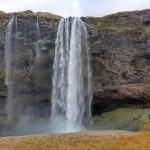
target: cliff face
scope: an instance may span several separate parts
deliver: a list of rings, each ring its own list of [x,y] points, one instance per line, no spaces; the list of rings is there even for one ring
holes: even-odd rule
[[[131,107],[129,106],[150,107],[150,17],[150,10],[143,10],[145,11],[119,13],[101,18],[93,18],[91,17],[81,18],[88,24],[91,43],[91,60],[93,75],[93,89],[94,93],[93,98],[93,113],[95,114],[115,108],[124,106]],[[25,12],[17,13],[17,43],[14,39],[12,43],[14,51],[13,60],[14,60],[12,77],[13,79],[14,87],[24,95],[31,95],[21,99],[27,102],[25,103],[35,105],[38,99],[40,106],[44,104],[46,107],[49,102],[51,91],[52,65],[53,64],[55,41],[58,23],[61,17],[46,13],[33,13],[29,11]],[[6,95],[6,86],[4,85],[5,73],[4,54],[5,32],[6,26],[12,14],[6,14],[1,12],[0,15],[0,96],[2,100]],[[39,73],[41,78],[36,83],[35,76],[36,72],[35,65],[35,46],[38,41],[41,51],[40,71]],[[38,16],[41,35],[40,40],[36,40],[35,26],[37,19]],[[17,52],[14,50],[17,49]],[[15,30],[14,35],[15,37]]]
[[[85,18],[85,20],[89,26],[91,33],[91,49],[93,72],[94,99],[93,103],[95,112],[100,110],[102,111],[107,108],[108,110],[119,106],[129,106],[150,107],[150,20],[149,16],[150,14],[150,10],[142,10],[144,11],[129,12],[119,13],[101,18]]]

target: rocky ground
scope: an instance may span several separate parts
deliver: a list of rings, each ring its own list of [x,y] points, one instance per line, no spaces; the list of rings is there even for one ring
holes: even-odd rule
[[[139,149],[144,150],[149,150],[150,148],[150,142],[149,144],[150,138],[150,133],[138,133],[122,131],[89,131],[91,132],[75,133],[70,134],[50,135],[38,135],[34,136],[14,137],[10,137],[0,138],[0,149],[3,150],[60,150],[111,150],[135,150]]]

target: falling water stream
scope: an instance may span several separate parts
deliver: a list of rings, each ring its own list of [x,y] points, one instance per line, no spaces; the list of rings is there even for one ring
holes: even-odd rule
[[[9,121],[14,120],[15,117],[20,116],[22,111],[21,109],[25,102],[24,101],[28,95],[24,94],[23,93],[23,87],[22,83],[18,82],[14,82],[13,76],[13,72],[18,69],[20,69],[18,66],[19,61],[18,61],[19,56],[21,56],[25,54],[21,51],[20,52],[20,48],[18,45],[21,43],[17,43],[18,36],[18,32],[20,35],[20,31],[16,31],[18,30],[18,26],[17,15],[13,15],[9,21],[6,28],[5,39],[5,74],[6,72],[5,80],[5,84],[7,87],[7,97],[6,110],[8,118]],[[39,78],[40,78],[39,74],[40,70],[39,65],[41,53],[40,50],[40,45],[38,41],[40,40],[40,30],[38,16],[35,24],[33,24],[35,28],[34,31],[36,36],[35,53],[35,64],[34,64],[36,71],[35,81],[38,82]],[[29,42],[25,39],[31,39],[31,24],[30,20],[27,19],[26,22],[25,27],[24,31],[25,29],[24,45],[20,45],[25,47],[28,43]],[[22,59],[21,61],[20,59],[20,63],[24,63],[24,59]],[[16,108],[17,106],[17,110]]]
[[[84,130],[87,128],[86,124],[90,124],[89,123],[91,116],[91,101],[92,97],[91,78],[91,69],[90,65],[89,52],[90,48],[88,40],[89,39],[88,30],[86,24],[79,18],[64,18],[60,20],[58,28],[56,42],[54,63],[53,66],[53,86],[51,102],[51,112],[49,129],[51,133],[55,133],[74,132]],[[26,104],[24,104],[26,99],[31,93],[24,93],[24,88],[28,90],[28,87],[23,87],[22,81],[13,79],[13,74],[15,70],[19,69],[20,64],[18,64],[18,60],[20,61],[25,68],[24,61],[23,57],[19,57],[23,59],[18,59],[18,55],[24,56],[25,51],[20,51],[21,47],[23,46],[28,49],[30,45],[34,43],[34,47],[35,53],[34,64],[28,64],[30,65],[34,65],[36,77],[33,82],[38,83],[41,77],[40,71],[41,51],[40,46],[40,42],[41,35],[39,22],[38,18],[31,26],[31,20],[28,18],[25,25],[24,32],[24,42],[19,44],[20,28],[20,22],[17,21],[17,16],[14,14],[7,25],[5,36],[5,66],[6,64],[5,72],[6,74],[5,79],[5,83],[7,86],[7,100],[6,109],[8,117],[8,120],[12,121],[17,116],[19,120],[18,124],[10,134],[18,134],[16,135],[31,133],[33,129],[33,125],[38,126],[33,123],[31,126],[31,128],[26,126],[28,121],[33,114],[28,112],[23,113],[22,108],[24,108]],[[45,126],[45,130],[42,130],[40,125],[36,130],[35,133],[45,132],[47,124]],[[35,33],[36,37],[34,42],[31,39],[31,31]],[[24,118],[27,113],[29,117],[26,122]]]
[[[53,70],[54,68],[53,81],[52,101],[51,120],[51,132],[57,132],[55,133],[64,132],[73,132],[83,130],[85,129],[84,122],[85,120],[89,120],[91,116],[91,101],[92,97],[91,78],[91,70],[89,60],[89,53],[88,32],[86,24],[79,18],[67,18],[65,19],[61,19],[59,25],[57,35],[55,53],[54,63]]]
[[[15,16],[13,15],[8,24],[6,29],[5,38],[5,53],[4,55],[6,56],[4,56],[6,68],[5,69],[5,74],[6,72],[5,79],[5,84],[6,84],[8,89],[7,98],[7,102],[6,109],[8,116],[8,120],[12,120],[14,115],[13,109],[12,96],[13,92],[13,88],[11,74],[11,70],[12,54],[12,33],[13,25],[15,21]]]
[[[36,53],[35,58],[35,66],[37,70],[38,72],[39,70],[39,66],[41,55],[40,46],[39,39],[40,41],[40,36],[41,36],[39,22],[38,18],[37,16],[36,29],[36,40],[35,49]]]

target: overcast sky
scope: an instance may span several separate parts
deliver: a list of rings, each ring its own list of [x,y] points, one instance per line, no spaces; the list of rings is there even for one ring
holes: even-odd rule
[[[48,12],[65,17],[72,16],[93,16],[98,17],[114,13],[121,11],[127,11],[140,10],[150,8],[150,0],[0,0],[0,10],[7,12],[13,12],[27,10],[31,10],[35,12]]]

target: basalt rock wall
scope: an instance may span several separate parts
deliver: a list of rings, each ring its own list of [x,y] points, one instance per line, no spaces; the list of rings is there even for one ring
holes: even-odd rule
[[[92,87],[93,85],[93,114],[97,114],[106,111],[120,107],[150,107],[150,16],[150,10],[142,10],[144,11],[127,12],[119,13],[100,18],[84,17],[81,19],[86,22],[89,29],[90,40],[91,44],[91,61],[93,76]],[[21,51],[13,54],[13,58],[17,63],[13,64],[13,78],[14,86],[20,87],[22,94],[29,96],[21,101],[27,101],[25,105],[30,105],[28,104],[36,105],[38,100],[41,112],[43,106],[43,112],[50,102],[51,89],[52,85],[52,69],[55,47],[55,39],[56,37],[58,24],[61,17],[46,13],[33,13],[30,11],[15,13],[17,17],[17,42],[12,40],[13,50],[18,49]],[[9,14],[0,12],[0,96],[0,100],[3,101],[7,94],[7,88],[4,83],[5,77],[4,49],[5,41],[5,32],[8,21],[13,14]],[[41,50],[40,73],[41,79],[36,82],[35,83],[34,76],[36,74],[34,61],[35,59],[35,45],[38,41]],[[35,25],[37,20],[37,16],[39,21],[41,36],[40,40],[36,41]]]
[[[111,15],[101,18],[85,18],[85,20],[89,26],[91,34],[91,57],[93,73],[93,80],[94,98],[93,104],[95,113],[106,110],[113,109],[119,107],[150,107],[150,16],[150,10],[144,10],[142,11],[128,12],[124,12]]]

